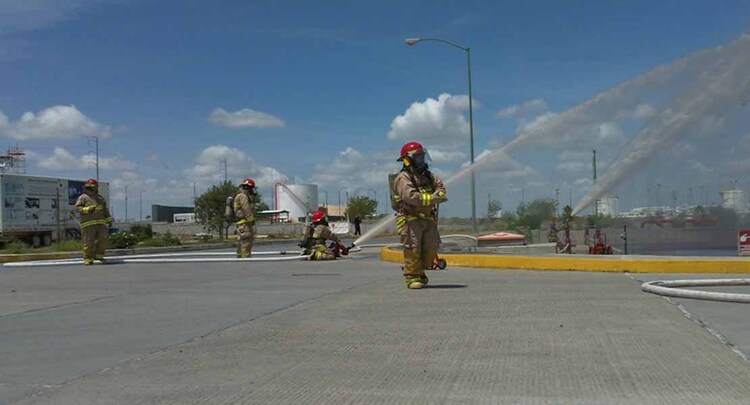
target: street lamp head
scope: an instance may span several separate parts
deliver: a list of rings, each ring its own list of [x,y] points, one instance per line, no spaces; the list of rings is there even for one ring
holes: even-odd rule
[[[416,44],[422,40],[418,38],[409,38],[405,40],[405,42],[408,46],[412,46]]]

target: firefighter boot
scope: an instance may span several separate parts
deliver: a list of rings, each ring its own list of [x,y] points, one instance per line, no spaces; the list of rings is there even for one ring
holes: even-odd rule
[[[420,289],[424,286],[423,285],[420,278],[410,277],[406,277],[405,280],[408,289]]]

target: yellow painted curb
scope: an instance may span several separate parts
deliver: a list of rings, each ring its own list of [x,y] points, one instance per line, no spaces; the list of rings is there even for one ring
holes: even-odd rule
[[[71,253],[40,253],[38,254],[6,254],[0,255],[0,263],[19,262],[27,261],[48,260],[53,260],[68,259],[72,258]]]
[[[694,257],[656,256],[577,256],[573,255],[545,256],[524,256],[468,254],[441,254],[439,258],[446,259],[448,266],[496,269],[518,269],[568,271],[663,273],[745,273],[750,274],[750,258],[716,258]],[[403,263],[403,252],[385,246],[381,251],[380,257],[382,261],[397,263]]]

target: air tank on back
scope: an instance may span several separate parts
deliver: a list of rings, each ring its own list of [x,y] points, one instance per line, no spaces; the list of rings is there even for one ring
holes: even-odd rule
[[[289,217],[292,222],[304,222],[307,216],[318,209],[318,186],[313,184],[291,184],[277,183],[275,187],[275,194],[276,210],[285,210],[289,211]]]

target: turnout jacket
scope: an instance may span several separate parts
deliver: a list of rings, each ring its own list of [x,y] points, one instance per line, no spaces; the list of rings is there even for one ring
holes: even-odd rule
[[[81,221],[81,228],[85,228],[94,225],[106,225],[111,224],[113,220],[107,206],[105,199],[100,194],[90,195],[85,193],[79,196],[75,204],[75,208],[78,213],[80,213]]]
[[[332,240],[336,242],[336,243],[340,243],[340,239],[337,235],[333,233],[327,225],[319,224],[313,228],[312,238],[313,240],[313,245],[325,245],[325,240]]]
[[[253,202],[253,199],[249,193],[245,192],[240,192],[235,196],[233,204],[233,208],[237,219],[236,224],[239,225],[247,223],[251,223],[255,221],[255,210]]]
[[[423,174],[420,174],[408,169],[404,169],[395,177],[393,188],[394,202],[396,210],[407,217],[415,217],[428,218],[432,216],[436,208],[437,203],[445,201],[446,191],[444,184],[437,176],[428,171]],[[439,198],[436,202],[435,195]]]

